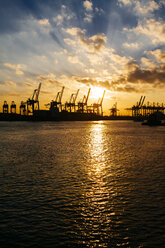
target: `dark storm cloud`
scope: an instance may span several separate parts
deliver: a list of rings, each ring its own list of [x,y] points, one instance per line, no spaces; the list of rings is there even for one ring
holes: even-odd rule
[[[162,66],[151,69],[143,69],[138,66],[137,63],[133,62],[128,64],[128,69],[130,68],[130,71],[128,70],[128,73],[122,76],[117,80],[112,81],[112,85],[116,86],[122,84],[132,83],[133,84],[144,84],[142,85],[149,84],[153,86],[153,87],[160,88],[164,86],[165,86],[165,65],[160,65]]]
[[[140,90],[140,89],[134,86],[128,85],[124,86],[121,87],[120,85],[120,87],[118,86],[114,88],[116,92],[117,91],[120,92],[135,93],[139,93],[144,92],[144,90]]]
[[[156,84],[158,85],[164,83],[165,85],[165,68],[162,68],[161,72],[159,69],[145,70],[138,68],[137,69],[129,74],[127,78],[128,81],[134,83],[143,83]]]

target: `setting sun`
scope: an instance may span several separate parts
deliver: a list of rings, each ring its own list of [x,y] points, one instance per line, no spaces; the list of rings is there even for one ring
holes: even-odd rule
[[[102,98],[103,93],[104,89],[99,87],[92,87],[91,94],[91,96],[94,98],[98,98],[96,99]]]

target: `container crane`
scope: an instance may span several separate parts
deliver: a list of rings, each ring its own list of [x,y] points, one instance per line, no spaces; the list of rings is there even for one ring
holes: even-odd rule
[[[76,109],[76,100],[79,92],[79,88],[76,93],[71,94],[71,96],[69,102],[66,102],[65,105],[65,110],[68,110],[69,108],[69,112],[73,112],[74,111],[75,113]]]
[[[37,89],[35,89],[33,93],[32,98],[29,98],[27,101],[27,114],[31,113],[34,114],[34,111],[39,110],[39,100],[38,100],[41,87],[41,83],[40,83]]]
[[[117,101],[112,107],[110,110],[111,115],[110,113],[110,115],[114,117],[117,116],[117,111],[119,111],[117,108]]]
[[[56,97],[55,101],[52,100],[50,104],[47,105],[50,105],[50,110],[53,110],[62,111],[62,98],[64,90],[65,87],[63,86],[61,91],[58,92]]]
[[[99,98],[97,103],[94,103],[92,107],[93,107],[93,112],[99,114],[97,115],[101,115],[102,117],[103,113],[102,105],[105,94],[105,89],[104,91],[101,99]]]
[[[78,112],[84,113],[82,112],[86,111],[87,113],[87,105],[89,97],[89,96],[91,89],[90,87],[87,94],[87,97],[85,94],[84,96],[82,100],[83,101],[78,102]]]

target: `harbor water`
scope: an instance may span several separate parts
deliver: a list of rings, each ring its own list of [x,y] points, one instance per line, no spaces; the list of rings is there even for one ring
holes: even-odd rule
[[[129,247],[134,248],[138,247],[159,248],[165,247],[165,127],[161,126],[156,127],[142,126],[141,123],[130,121],[85,121],[78,122],[0,122],[0,242],[0,247],[13,248],[38,247],[42,248],[67,247]]]

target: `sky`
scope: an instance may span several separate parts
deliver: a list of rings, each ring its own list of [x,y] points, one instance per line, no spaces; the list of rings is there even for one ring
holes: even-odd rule
[[[165,7],[165,0],[70,0],[0,0],[0,111],[2,111],[3,100],[7,100],[9,105],[13,99],[19,107],[20,101],[24,101],[31,97],[40,82],[42,83],[40,95],[40,106],[44,109],[46,104],[55,99],[57,92],[61,90],[62,86],[65,86],[63,98],[63,102],[68,101],[71,94],[80,89],[77,101],[80,101],[87,92],[90,87],[91,89],[89,104],[96,102],[98,97],[101,97],[104,89],[106,90],[105,98],[103,102],[104,113],[108,114],[111,107],[117,102],[120,113],[125,113],[124,109],[130,107],[140,100],[141,95],[146,96],[145,102],[165,103]]]

